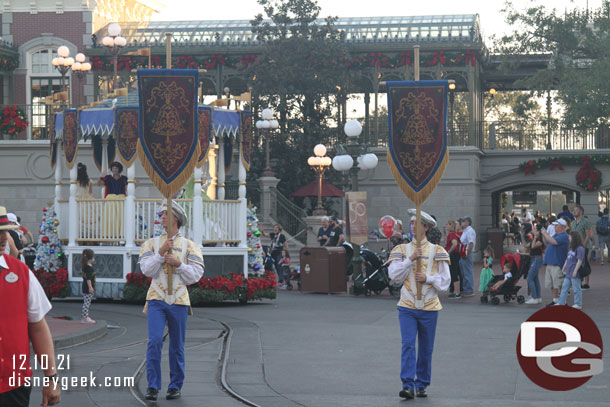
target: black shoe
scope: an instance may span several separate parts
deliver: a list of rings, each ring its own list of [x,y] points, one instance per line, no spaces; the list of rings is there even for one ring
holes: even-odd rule
[[[590,288],[591,287],[587,284],[583,284],[581,287],[582,290],[589,290]]]
[[[179,399],[181,396],[180,390],[172,388],[171,388],[167,390],[166,399],[168,400]]]
[[[145,400],[157,401],[158,390],[154,388],[147,388],[147,391],[145,396]]]
[[[552,306],[557,305],[557,302],[551,301],[550,303],[545,306],[549,307]]]
[[[402,398],[409,400],[414,398],[414,390],[410,388],[404,388],[399,392],[399,396]]]
[[[418,397],[423,398],[427,397],[427,393],[425,388],[417,388],[416,395]]]

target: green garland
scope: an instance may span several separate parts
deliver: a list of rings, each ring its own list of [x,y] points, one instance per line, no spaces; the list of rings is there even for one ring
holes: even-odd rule
[[[2,71],[9,72],[14,70],[18,67],[19,61],[18,57],[3,56],[1,57],[0,58],[0,71]]]
[[[581,165],[584,157],[590,157],[591,164],[610,164],[610,155],[587,155],[585,156],[569,156],[549,157],[536,160],[532,160],[524,162],[519,165],[519,169],[523,171],[528,165],[533,164],[533,169],[539,169],[550,168],[552,163],[557,162],[563,165]]]
[[[586,191],[594,191],[598,190],[602,182],[602,173],[594,167],[594,164],[610,164],[610,156],[606,155],[584,155],[582,156],[571,156],[549,157],[536,160],[530,160],[521,164],[519,168],[524,171],[524,175],[530,174],[534,175],[536,170],[547,168],[551,170],[557,169],[563,171],[563,165],[580,165],[581,167],[576,176],[576,184]]]

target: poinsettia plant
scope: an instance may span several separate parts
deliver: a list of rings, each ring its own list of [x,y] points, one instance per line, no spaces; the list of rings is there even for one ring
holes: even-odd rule
[[[33,271],[49,300],[54,297],[58,297],[63,298],[71,295],[71,289],[68,280],[68,271],[64,268],[60,268],[55,272],[48,272],[43,268]]]
[[[16,135],[22,132],[28,127],[29,123],[27,120],[27,115],[15,105],[11,106],[7,105],[1,110],[0,121],[0,133],[11,135]]]

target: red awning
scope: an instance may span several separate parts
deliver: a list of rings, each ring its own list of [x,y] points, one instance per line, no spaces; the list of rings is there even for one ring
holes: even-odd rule
[[[318,197],[318,189],[319,187],[318,180],[314,180],[291,194],[289,195],[292,197]],[[333,185],[322,180],[322,197],[344,197],[345,193],[340,189]]]

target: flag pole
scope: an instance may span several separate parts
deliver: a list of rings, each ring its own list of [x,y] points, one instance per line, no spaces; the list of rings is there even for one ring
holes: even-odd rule
[[[421,249],[421,233],[423,229],[421,222],[421,204],[418,200],[416,203],[416,228],[417,232],[415,237],[416,241],[416,249]],[[414,81],[420,81],[420,46],[415,44],[414,49]],[[422,296],[422,282],[416,282],[417,292],[417,301],[421,300]],[[421,258],[417,256],[416,263],[416,271],[418,274],[421,270]],[[429,258],[428,261],[432,261]]]
[[[167,232],[168,234],[167,239],[173,239],[173,219],[172,202],[172,198],[171,194],[166,195],[167,209]],[[167,69],[171,69],[171,53],[172,55],[171,43],[172,33],[166,33],[166,65]],[[173,292],[173,278],[174,266],[170,264],[168,268],[168,295],[171,296]],[[171,254],[171,249],[167,252]]]

